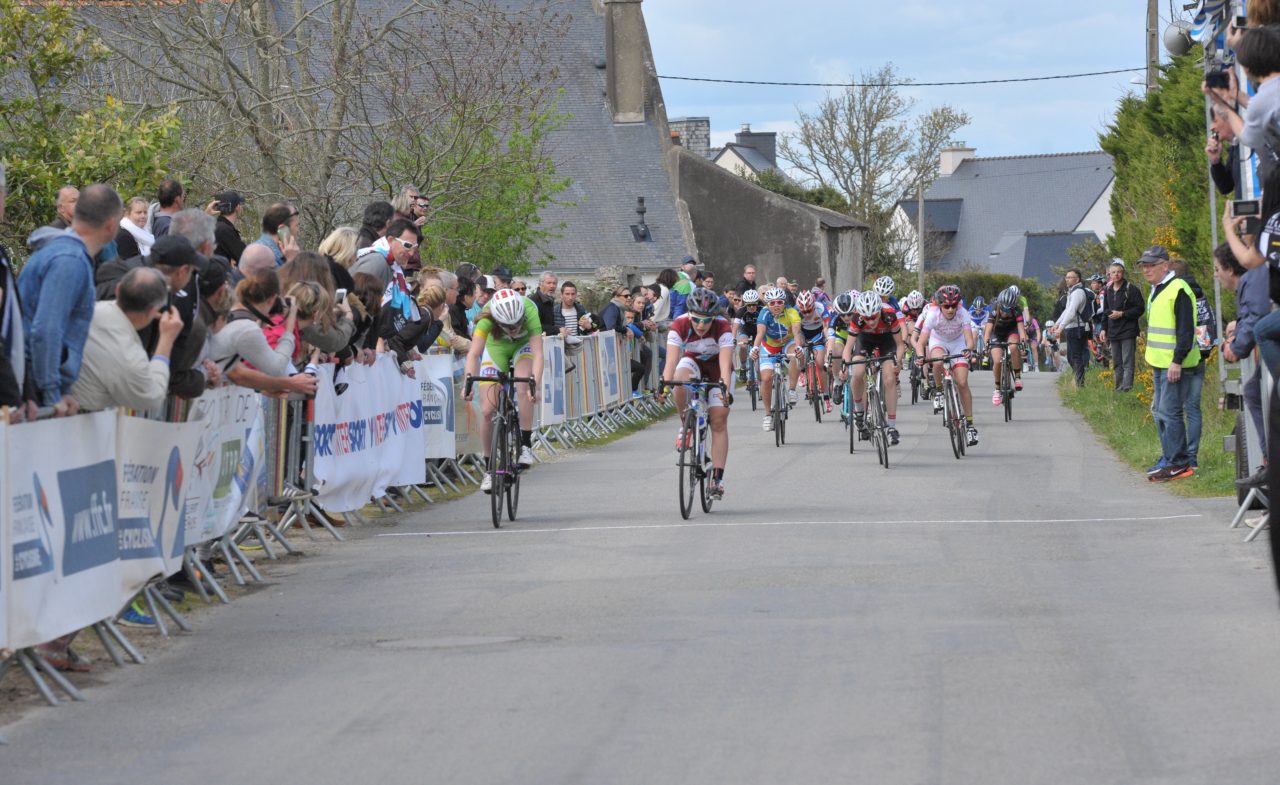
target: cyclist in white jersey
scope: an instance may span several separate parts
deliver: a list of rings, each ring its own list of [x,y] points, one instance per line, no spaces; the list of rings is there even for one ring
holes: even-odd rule
[[[945,285],[939,288],[934,298],[935,308],[925,310],[916,348],[918,361],[923,363],[925,358],[973,352],[976,341],[972,316],[963,306],[960,289],[953,285]],[[952,361],[952,377],[956,386],[966,418],[968,445],[975,446],[978,442],[978,433],[973,421],[972,397],[968,382],[968,357],[961,357]],[[940,363],[931,363],[937,390],[942,389],[942,369]],[[943,407],[942,392],[936,392],[934,399],[934,412],[940,412]]]

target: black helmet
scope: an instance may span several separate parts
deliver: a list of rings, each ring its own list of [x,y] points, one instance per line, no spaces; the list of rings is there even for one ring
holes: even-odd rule
[[[691,313],[703,316],[715,316],[719,309],[719,299],[713,291],[704,287],[697,287],[691,292],[686,301],[686,309]]]

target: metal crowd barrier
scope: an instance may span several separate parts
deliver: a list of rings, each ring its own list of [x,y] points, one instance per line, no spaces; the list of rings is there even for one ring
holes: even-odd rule
[[[1245,384],[1259,367],[1260,363],[1256,348],[1253,353],[1240,359],[1239,366],[1241,375],[1239,380],[1230,380],[1223,391],[1239,396],[1241,407],[1237,432],[1224,447],[1238,455],[1243,452],[1246,462],[1246,476],[1252,474],[1253,467],[1262,466],[1266,459],[1261,447],[1262,441],[1244,400],[1243,392]],[[1234,529],[1244,524],[1250,529],[1244,541],[1253,542],[1269,524],[1269,495],[1266,488],[1252,487],[1247,493],[1238,507],[1229,528]],[[1263,428],[1269,430],[1271,413],[1269,403],[1274,385],[1274,378],[1264,370],[1260,373]],[[1250,522],[1246,515],[1259,505],[1267,511]],[[1243,450],[1239,450],[1235,440],[1244,439]]]

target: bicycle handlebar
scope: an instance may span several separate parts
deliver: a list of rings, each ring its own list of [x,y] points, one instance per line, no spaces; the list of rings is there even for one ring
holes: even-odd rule
[[[976,350],[967,350],[964,352],[936,357],[920,358],[921,361],[933,363],[934,362],[945,362],[955,359],[964,358],[969,359],[972,353],[976,353]]]
[[[473,384],[477,382],[484,383],[498,383],[502,384],[513,383],[525,383],[531,385],[536,384],[536,380],[532,377],[514,377],[500,372],[495,376],[467,376],[465,381],[464,390],[464,395],[469,395],[472,389]]]
[[[708,382],[696,380],[683,381],[662,379],[661,384],[664,389],[671,388],[678,386],[684,386],[694,388],[717,388],[723,393],[728,391],[723,381],[717,382]]]
[[[854,360],[844,363],[847,366],[852,365],[869,364],[882,364],[886,362],[893,362],[897,364],[896,356],[890,355],[884,355],[873,357],[864,357],[861,359]]]

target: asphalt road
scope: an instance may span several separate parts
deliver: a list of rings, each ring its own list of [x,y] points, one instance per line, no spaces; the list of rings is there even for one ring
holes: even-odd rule
[[[672,422],[537,469],[525,478],[522,520],[499,532],[491,528],[484,496],[439,506],[277,569],[278,584],[200,617],[198,633],[171,642],[146,665],[119,670],[102,663],[88,703],[36,709],[1,731],[0,784],[274,783],[824,783],[1123,784],[1275,783],[1279,744],[1268,735],[1280,706],[1276,600],[1264,546],[1227,531],[1228,502],[1187,502],[1125,470],[1061,407],[1045,374],[1031,377],[1010,425],[999,421],[986,393],[978,396],[982,442],[961,462],[952,457],[942,425],[921,406],[905,410],[892,470],[880,469],[871,450],[849,456],[841,425],[793,416],[788,446],[778,449],[744,405],[734,410],[727,498],[711,513],[681,522],[676,502]]]

